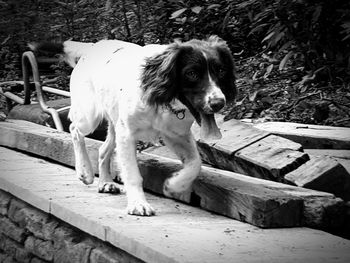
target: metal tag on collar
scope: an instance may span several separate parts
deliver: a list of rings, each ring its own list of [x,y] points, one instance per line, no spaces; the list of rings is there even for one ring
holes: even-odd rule
[[[187,110],[183,109],[180,109],[182,110],[177,110],[175,111],[174,109],[174,113],[179,120],[183,120],[185,117],[185,111]]]

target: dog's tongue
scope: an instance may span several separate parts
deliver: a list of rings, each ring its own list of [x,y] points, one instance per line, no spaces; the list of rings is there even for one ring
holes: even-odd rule
[[[214,116],[214,114],[209,114],[199,113],[201,118],[200,136],[202,140],[209,141],[214,140],[218,140],[222,138],[222,135],[216,123]]]

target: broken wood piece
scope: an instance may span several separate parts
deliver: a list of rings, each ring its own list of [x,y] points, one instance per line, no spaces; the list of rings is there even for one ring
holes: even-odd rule
[[[302,144],[304,148],[317,149],[350,149],[350,128],[315,125],[294,123],[286,122],[267,122],[263,123],[254,124],[253,126],[263,131],[278,135]]]
[[[284,138],[273,135],[270,135],[248,146],[237,152],[234,156],[237,163],[246,174],[251,176],[270,180],[274,181],[283,182],[285,174],[294,170],[308,160],[309,160],[309,156],[305,153],[301,152],[301,146],[298,144]]]
[[[285,180],[290,183],[298,186],[332,193],[336,196],[341,198],[345,200],[350,200],[350,175],[344,167],[336,160],[330,157],[326,156],[318,157],[320,156],[310,156],[311,159],[304,164],[299,167],[295,170],[285,175]]]
[[[255,177],[277,181],[283,181],[283,175],[295,169],[308,160],[309,158],[306,153],[301,152],[302,146],[299,144],[287,139],[266,133],[263,133],[250,125],[235,120],[231,120],[222,124],[222,129],[223,138],[214,143],[207,143],[199,139],[197,141],[199,151],[202,159],[206,162],[218,168],[232,171]],[[232,128],[229,131],[228,127]]]

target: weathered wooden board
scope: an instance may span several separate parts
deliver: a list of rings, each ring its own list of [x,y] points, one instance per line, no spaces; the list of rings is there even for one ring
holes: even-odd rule
[[[329,156],[337,159],[341,159],[350,160],[350,150],[346,150],[330,149],[304,149],[304,153],[305,152],[311,155],[320,156]]]
[[[344,167],[338,162],[333,158],[324,156],[320,157],[311,155],[309,161],[299,167],[295,170],[285,175],[284,178],[288,182],[298,186],[332,193],[341,198],[347,201],[350,200],[350,175]]]
[[[254,124],[254,127],[267,132],[285,137],[299,143],[303,145],[304,148],[317,149],[350,149],[350,128],[314,125],[285,122],[267,122],[265,123]]]
[[[213,146],[217,146],[218,149],[222,148],[222,151],[224,151],[229,155],[269,135],[270,133],[254,128],[250,125],[233,119],[229,121],[225,122],[223,120],[224,116],[217,114],[214,116],[222,134],[222,139],[208,143],[208,145]],[[196,122],[192,127],[192,131],[197,141],[204,143],[200,138],[200,128]]]
[[[325,212],[333,208],[336,212],[336,219],[344,218],[340,216],[344,203],[330,194],[308,190],[276,183],[245,176],[230,172],[218,170],[212,170],[204,167],[202,173],[194,184],[192,193],[177,197],[181,200],[194,203],[206,209],[248,222],[261,227],[293,226],[301,224],[305,218],[313,218],[312,223],[325,228],[324,224],[330,222],[322,219],[333,215]],[[72,166],[74,161],[71,142],[69,134],[61,133],[49,128],[22,121],[0,122],[0,144],[29,152],[52,159],[65,164]],[[173,160],[157,158],[146,154],[139,154],[139,165],[145,177],[145,188],[158,193],[162,193],[163,183],[166,177],[170,176],[170,173],[180,168],[180,163]],[[325,213],[312,214],[316,208],[306,210],[308,201],[321,199],[327,200],[325,210],[324,203],[319,209]],[[93,160],[93,163],[97,162],[97,156],[98,148],[101,143],[87,138],[86,142],[89,146],[89,153]],[[312,224],[309,222],[304,224]]]
[[[215,142],[208,143],[203,141],[199,138],[199,127],[195,125],[192,127],[202,159],[206,162],[216,167],[260,178],[271,179],[279,181],[279,176],[291,171],[309,159],[307,154],[301,153],[302,147],[301,145],[292,141],[276,136],[272,136],[270,133],[259,130],[250,125],[233,119],[223,123],[223,116],[216,115],[223,137]]]
[[[5,148],[0,147],[0,182],[0,201],[4,197],[10,199],[8,192],[30,204],[97,238],[125,251],[144,262],[165,263],[191,262],[195,263],[216,262],[220,263],[231,262],[350,262],[350,241],[327,233],[323,231],[305,228],[260,229],[223,216],[216,215],[175,201],[149,194],[145,194],[154,207],[157,213],[155,217],[142,217],[126,215],[125,211],[126,201],[125,195],[98,194],[96,190],[97,182],[90,186],[86,186],[76,179],[72,169]],[[16,165],[20,162],[24,164],[20,167]],[[50,176],[45,173],[49,170]],[[130,260],[127,256],[124,260]]]
[[[56,130],[29,122],[21,120],[9,120],[5,122],[0,122],[0,145],[2,145],[30,152],[59,162],[71,166],[75,165],[73,146],[71,142],[71,137],[69,133],[60,132]],[[102,145],[100,141],[87,139],[86,142],[89,156],[92,161],[92,167],[96,175],[98,172],[98,148]]]
[[[242,170],[248,171],[245,174],[256,177],[282,182],[285,174],[296,169],[301,165],[309,160],[309,156],[307,154],[300,151],[300,145],[284,138],[273,135],[268,136],[250,145],[235,153],[236,161]]]
[[[264,182],[260,184],[245,183],[246,176],[238,177],[233,173],[225,173],[224,171],[203,167],[200,175],[194,182],[192,191],[176,198],[186,202],[226,216],[264,228],[269,227],[296,226],[301,224],[301,217],[303,206],[303,202],[300,198],[290,195],[278,190],[274,190],[265,186]],[[139,165],[144,178],[144,184],[145,188],[157,193],[162,194],[164,180],[174,172],[181,168],[181,164],[171,159],[160,157],[156,158],[145,154],[138,155]]]

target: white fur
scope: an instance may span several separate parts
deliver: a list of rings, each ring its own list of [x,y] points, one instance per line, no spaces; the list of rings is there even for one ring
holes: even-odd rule
[[[128,202],[127,213],[139,215],[154,215],[154,209],[147,203],[142,187],[142,178],[137,165],[135,144],[137,140],[155,140],[161,136],[169,147],[176,153],[183,162],[184,168],[165,182],[164,192],[167,196],[172,196],[187,190],[200,171],[201,161],[190,128],[194,120],[187,108],[185,114],[185,118],[181,120],[168,109],[151,107],[142,100],[143,91],[140,87],[142,70],[146,58],[153,56],[165,50],[167,46],[153,45],[142,47],[129,43],[115,40],[99,41],[95,44],[86,44],[70,41],[64,42],[65,58],[73,67],[75,61],[80,58],[72,73],[70,87],[72,104],[69,116],[72,122],[70,129],[74,146],[77,174],[84,183],[89,184],[93,182],[94,176],[84,142],[84,137],[95,130],[104,117],[109,122],[108,135],[99,152],[99,191],[104,192],[114,191],[119,186],[113,182],[110,170],[110,158],[116,146],[117,152],[118,168],[126,191]],[[172,103],[173,108],[184,108],[186,107],[177,100]]]

